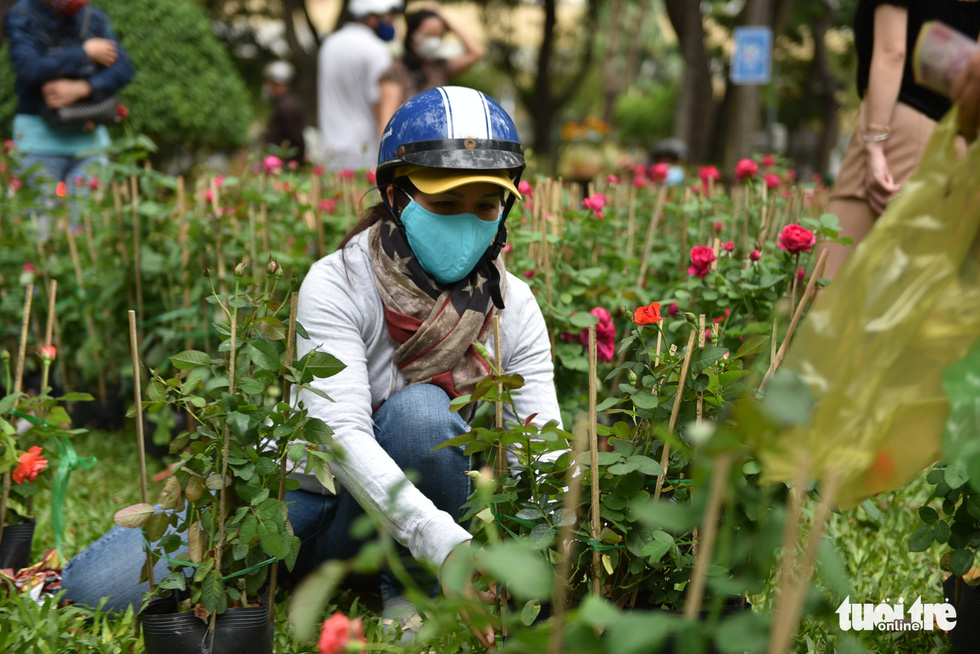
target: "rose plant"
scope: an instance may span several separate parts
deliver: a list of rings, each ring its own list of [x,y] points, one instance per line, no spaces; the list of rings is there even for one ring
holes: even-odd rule
[[[330,428],[284,396],[283,382],[293,388],[304,387],[316,377],[331,376],[343,368],[330,354],[313,351],[294,363],[287,349],[289,329],[281,317],[286,307],[276,299],[275,284],[283,276],[271,265],[263,283],[248,283],[246,264],[236,266],[234,292],[211,296],[224,319],[214,325],[224,338],[213,354],[191,349],[169,357],[175,373],[167,378],[157,372],[146,391],[143,408],[152,414],[167,409],[190,413],[194,425],[171,440],[170,451],[180,459],[155,505],[138,503],[116,513],[117,525],[143,529],[149,542],[155,543],[151,560],[166,559],[172,572],[151,590],[155,596],[167,591],[178,591],[182,610],[194,610],[203,616],[222,613],[228,607],[255,604],[260,588],[268,582],[269,566],[282,561],[290,568],[298,555],[299,542],[288,523],[288,510],[280,491],[299,486],[289,475],[305,465],[326,483],[332,483],[325,463],[329,459]],[[175,554],[183,541],[187,551]]]

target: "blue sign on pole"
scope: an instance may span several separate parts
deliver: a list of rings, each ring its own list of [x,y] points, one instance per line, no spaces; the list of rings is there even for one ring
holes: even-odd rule
[[[772,55],[772,33],[770,27],[756,26],[750,27],[736,27],[733,34],[735,46],[730,71],[731,82],[735,84],[767,84],[771,81]]]

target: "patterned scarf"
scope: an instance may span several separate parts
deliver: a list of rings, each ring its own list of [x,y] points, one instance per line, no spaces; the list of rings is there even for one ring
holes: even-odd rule
[[[398,344],[394,358],[408,384],[431,383],[442,388],[453,398],[471,391],[475,380],[488,374],[492,368],[472,345],[474,341],[484,343],[496,308],[491,298],[489,281],[480,264],[472,274],[448,287],[443,287],[424,271],[412,252],[405,236],[392,220],[383,220],[370,228],[369,247],[376,284],[382,299],[387,329],[390,337]],[[493,264],[500,277],[500,295],[505,295],[505,272],[502,258],[498,256]]]

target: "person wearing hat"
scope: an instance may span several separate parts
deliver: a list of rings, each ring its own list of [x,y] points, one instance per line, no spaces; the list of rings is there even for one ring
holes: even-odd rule
[[[286,61],[275,61],[268,64],[263,71],[262,96],[275,104],[262,140],[267,144],[284,148],[289,154],[284,159],[288,162],[294,161],[301,165],[305,162],[305,145],[303,131],[305,124],[305,113],[302,102],[291,91],[291,85],[295,72],[294,67]]]
[[[314,264],[301,286],[297,314],[308,335],[297,343],[299,357],[314,349],[336,355],[347,367],[336,376],[313,381],[313,392],[300,392],[299,401],[332,428],[334,445],[342,454],[330,467],[343,491],[336,499],[317,495],[319,483],[310,478],[310,501],[336,504],[328,510],[302,512],[320,523],[316,529],[289,514],[305,545],[296,566],[309,565],[303,554],[313,554],[317,561],[354,555],[344,535],[355,516],[365,509],[382,517],[407,556],[439,568],[472,535],[459,523],[470,491],[470,463],[460,447],[433,448],[470,430],[462,415],[450,410],[451,399],[472,391],[474,379],[490,374],[490,364],[472,343],[483,343],[492,361],[496,356],[491,323],[499,315],[501,373],[520,375],[525,381],[508,420],[561,423],[549,338],[544,319],[528,283],[507,272],[500,252],[506,241],[506,218],[519,194],[517,184],[525,165],[522,146],[512,119],[496,102],[477,90],[452,86],[423,91],[397,109],[384,130],[377,159],[377,182],[381,200],[364,214],[335,252]],[[383,572],[381,590],[387,619],[413,612],[393,575]],[[492,637],[483,631],[477,636],[487,645]],[[416,471],[413,484],[405,473]]]
[[[354,169],[358,170],[370,167],[378,147],[380,84],[381,77],[394,60],[388,44],[396,35],[392,20],[402,8],[402,0],[350,0],[348,6],[349,22],[325,39],[318,55],[318,120],[323,146],[323,162],[328,170]]]

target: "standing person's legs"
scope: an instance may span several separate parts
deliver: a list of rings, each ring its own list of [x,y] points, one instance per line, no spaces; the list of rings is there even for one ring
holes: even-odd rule
[[[36,218],[37,236],[39,242],[46,242],[50,237],[51,224],[50,213],[55,208],[56,196],[55,191],[57,183],[65,178],[74,164],[75,158],[71,156],[38,154],[28,152],[23,155],[21,162],[22,177],[24,182],[41,193],[43,209]],[[31,171],[32,167],[37,170]]]

